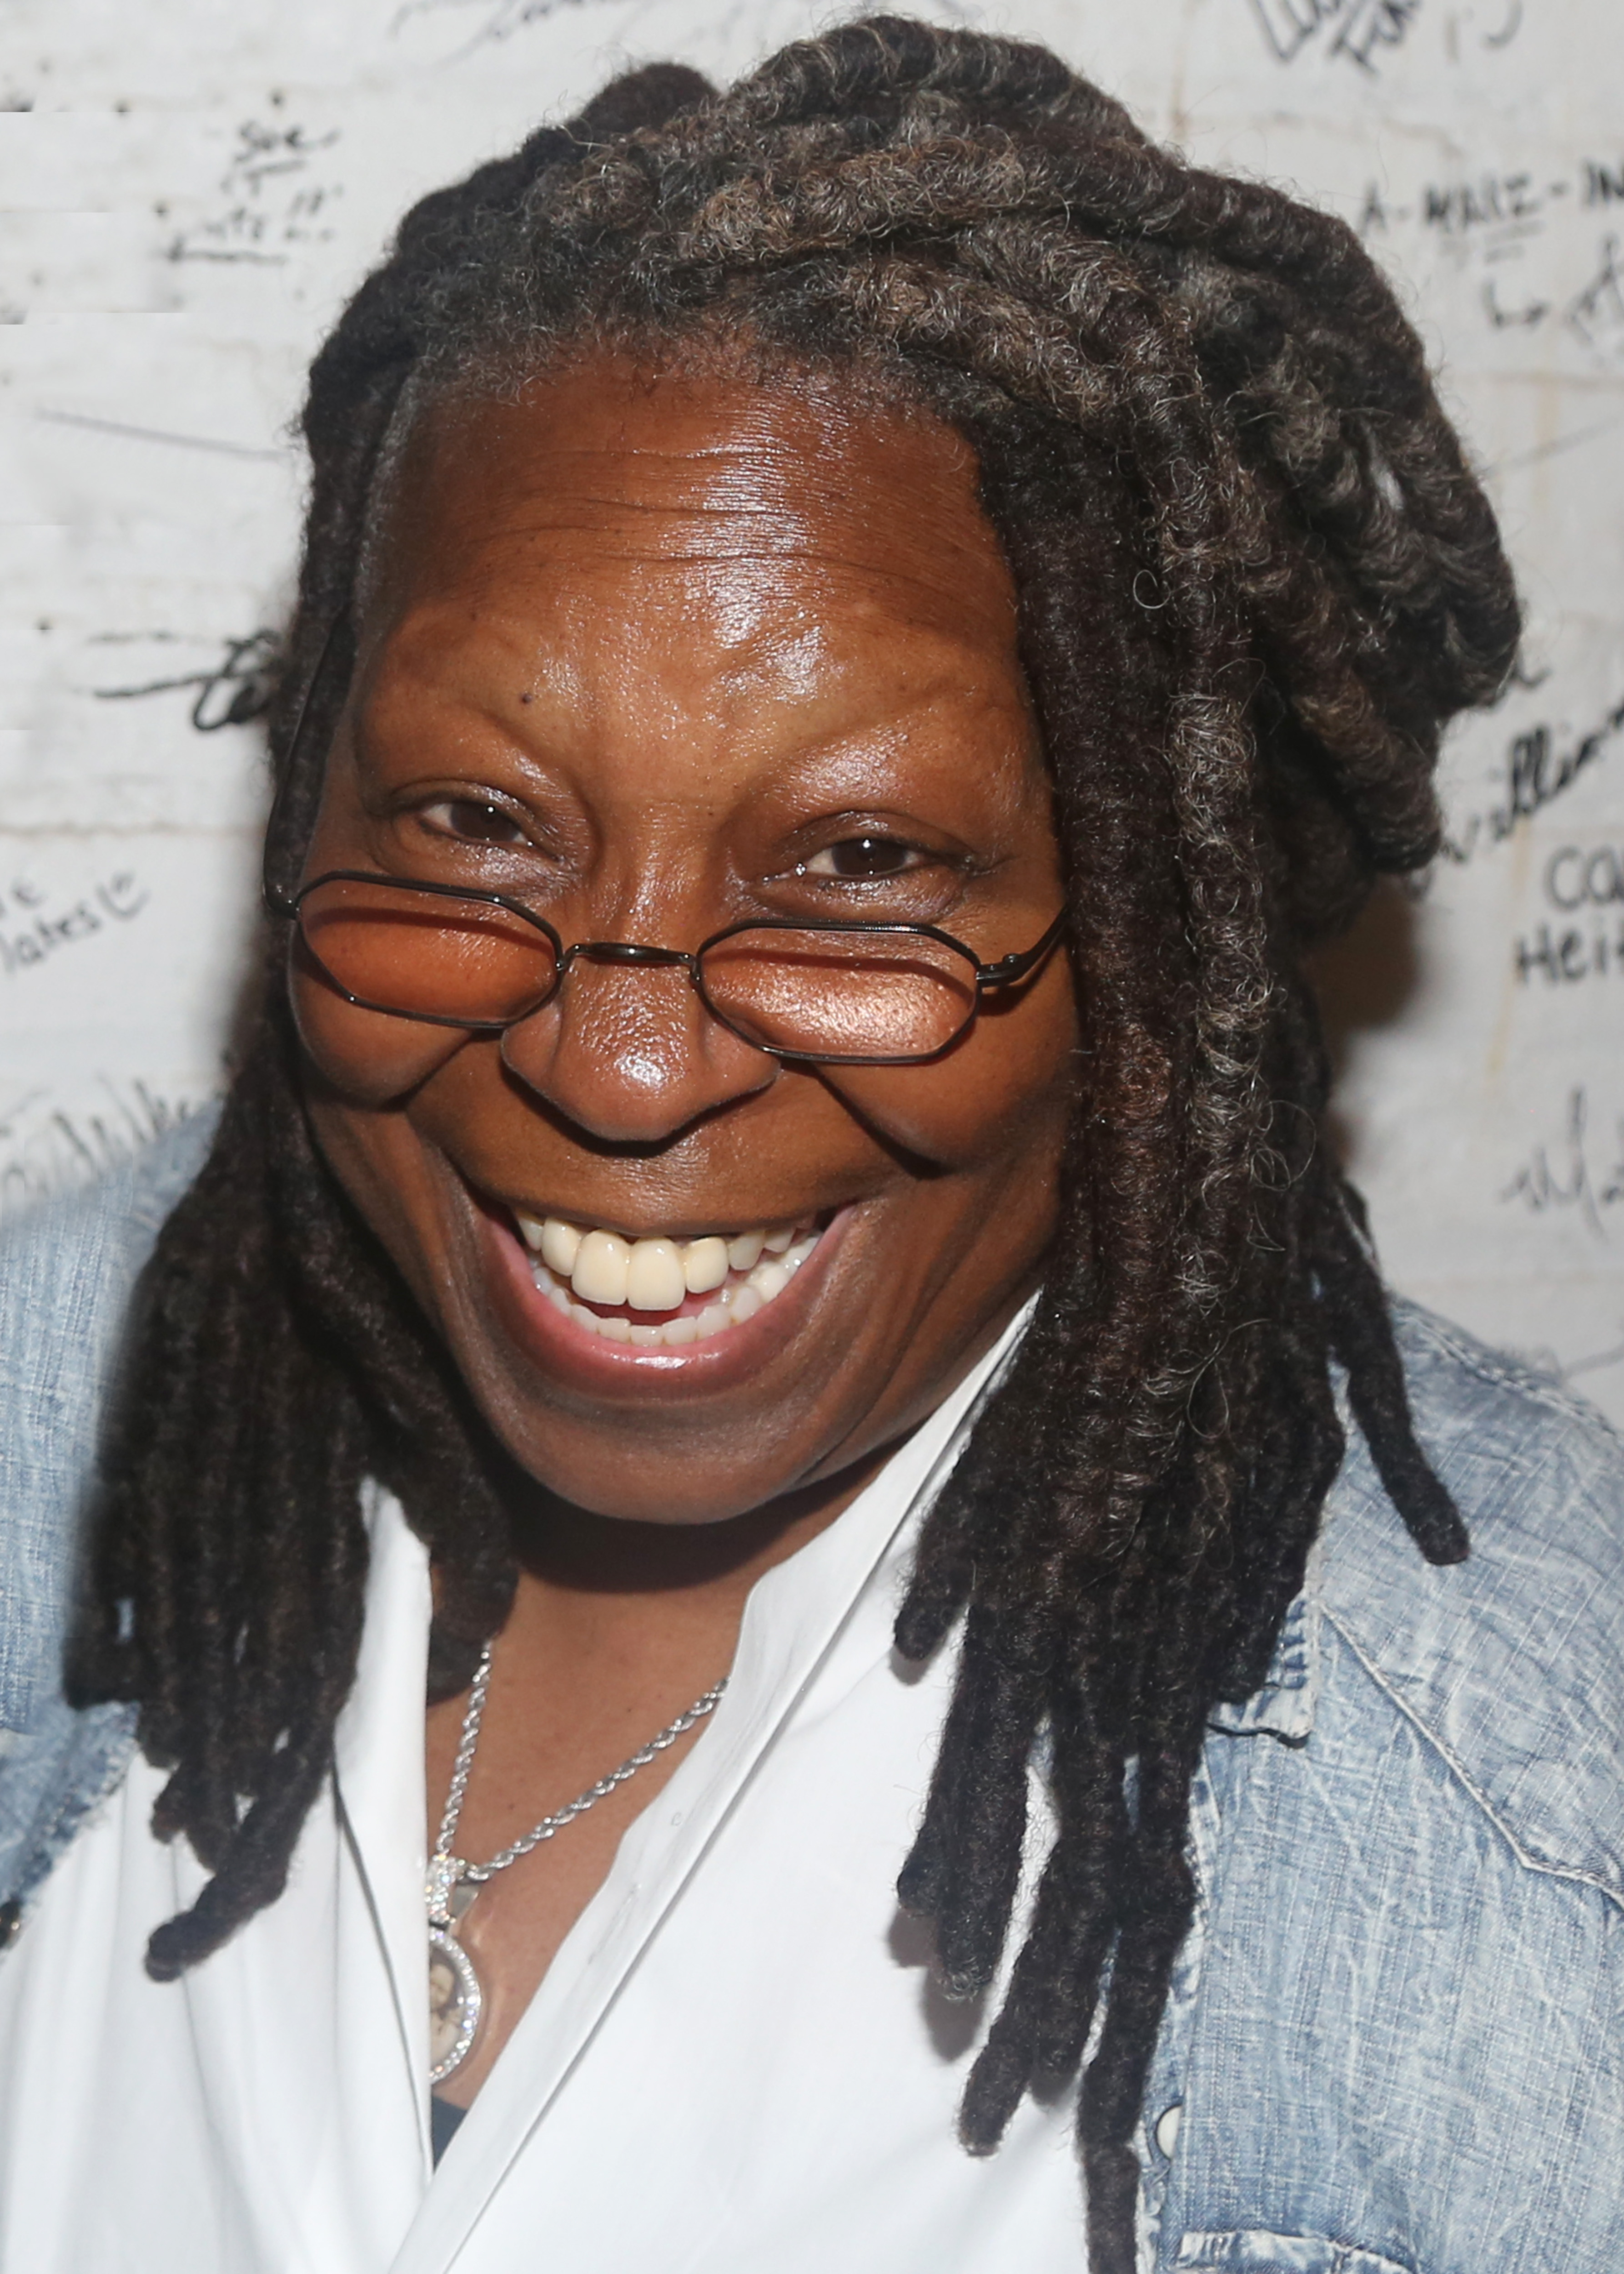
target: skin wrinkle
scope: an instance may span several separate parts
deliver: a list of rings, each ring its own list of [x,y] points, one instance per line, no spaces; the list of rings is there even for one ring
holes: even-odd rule
[[[783,422],[778,432],[763,402],[748,390],[736,397],[727,444],[699,443],[677,451],[645,439],[631,452],[600,440],[595,448],[557,446],[553,480],[530,508],[540,516],[516,527],[502,521],[500,499],[486,501],[482,533],[493,547],[514,537],[590,533],[601,558],[614,557],[605,539],[620,532],[614,516],[625,514],[640,543],[626,558],[644,558],[650,524],[665,521],[675,532],[688,522],[751,524],[751,543],[720,548],[709,530],[692,553],[667,542],[653,556],[673,561],[710,563],[803,556],[831,568],[873,574],[872,531],[888,535],[883,569],[888,605],[894,607],[902,591],[915,586],[956,615],[974,607],[986,587],[976,572],[987,558],[987,544],[968,542],[954,509],[974,475],[974,456],[954,436],[942,435],[932,456],[904,456],[916,479],[905,484],[883,454],[869,454],[866,468],[866,508],[861,514],[817,471],[866,440],[870,421],[853,422],[810,387],[798,391],[801,417]],[[568,387],[568,371],[551,382],[531,385],[513,405],[455,406],[451,415],[421,419],[404,454],[393,493],[390,536],[396,561],[410,560],[422,541],[401,494],[432,491],[436,460],[455,451],[471,420],[477,418],[486,450],[498,451],[515,422],[546,418],[549,395]],[[583,486],[570,479],[575,460],[597,471],[624,465],[621,480]],[[841,526],[859,545],[848,554],[831,542]],[[387,573],[373,607],[388,609],[393,597]],[[769,548],[756,530],[776,528],[781,541]],[[667,485],[681,500],[645,493]]]
[[[898,1643],[922,1656],[966,1621],[952,1706],[901,1898],[929,1924],[944,1978],[972,1989],[994,1978],[1011,1924],[1011,1859],[1031,1743],[1048,1727],[1059,1831],[1012,1989],[973,2067],[960,2119],[966,2144],[987,2150],[1039,2070],[1075,2068],[1113,1944],[1103,2032],[1078,2096],[1092,2269],[1132,2274],[1137,2170],[1129,2141],[1192,1889],[1182,1861],[1189,1785],[1210,1703],[1257,1689],[1342,1449],[1327,1369],[1338,1363],[1383,1482],[1422,1553],[1444,1562],[1464,1552],[1461,1522],[1421,1457],[1358,1205],[1322,1144],[1288,1186],[1253,1174],[1282,1102],[1319,1123],[1327,1072],[1299,950],[1349,921],[1380,870],[1414,867],[1435,840],[1431,773],[1443,721],[1501,686],[1516,640],[1516,606],[1488,507],[1434,398],[1419,345],[1351,230],[1264,185],[1207,175],[1147,141],[1116,105],[1038,48],[881,18],[800,43],[721,94],[674,65],[628,75],[582,116],[420,205],[317,359],[306,418],[314,481],[289,678],[273,734],[280,779],[272,873],[297,872],[315,814],[317,763],[348,700],[349,627],[372,619],[376,553],[416,437],[523,393],[605,351],[641,364],[646,389],[681,373],[846,414],[851,427],[933,419],[959,435],[942,479],[974,481],[1016,596],[1019,663],[1050,778],[1082,1022],[1040,1299],[1018,1359],[925,1522]],[[432,1694],[457,1693],[486,1634],[518,1635],[526,1493],[416,1305],[314,1151],[281,999],[274,986],[202,1178],[162,1234],[99,1534],[83,1673],[89,1693],[139,1698],[143,1742],[177,1764],[172,1812],[222,1858],[199,1904],[154,1937],[154,1971],[192,1964],[276,1894],[354,1665],[356,1495],[364,1469],[394,1485],[435,1562]],[[917,1156],[877,1075],[843,1084],[851,1140],[882,1181]],[[593,1139],[657,1193],[672,1148]],[[714,1148],[788,1080],[691,1119]],[[710,887],[695,872],[661,917],[701,931]],[[226,1620],[256,1638],[241,1660],[199,1647],[200,1624]],[[896,565],[913,614],[934,606],[929,561]],[[741,1570],[763,1545],[753,1515],[719,1527]],[[276,1492],[260,1443],[303,1465],[299,1492]],[[289,740],[302,692],[332,651],[299,750]],[[1122,1778],[1132,1755],[1152,1764],[1130,1823]],[[239,1829],[209,1797],[235,1785],[254,1802]],[[625,876],[600,879],[610,907],[646,913]],[[537,1785],[570,1735],[542,1727]],[[531,1090],[538,1127],[569,1126]]]

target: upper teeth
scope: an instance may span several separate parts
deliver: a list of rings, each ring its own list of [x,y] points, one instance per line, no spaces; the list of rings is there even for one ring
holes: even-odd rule
[[[612,1339],[627,1338],[615,1330],[628,1326],[632,1341],[665,1341],[665,1332],[603,1319],[582,1307],[588,1304],[657,1314],[675,1312],[687,1296],[718,1292],[718,1301],[693,1316],[670,1321],[672,1342],[703,1339],[730,1325],[741,1323],[782,1291],[816,1242],[817,1234],[790,1225],[755,1230],[727,1239],[713,1234],[682,1242],[658,1236],[629,1240],[610,1231],[583,1228],[553,1216],[542,1219],[515,1211],[523,1237],[548,1269],[547,1291],[597,1331],[609,1331]],[[567,1281],[579,1302],[568,1306],[561,1283]],[[742,1284],[724,1284],[738,1274]]]

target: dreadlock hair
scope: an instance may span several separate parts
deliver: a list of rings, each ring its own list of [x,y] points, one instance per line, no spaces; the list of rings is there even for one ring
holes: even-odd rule
[[[1343,1451],[1333,1367],[1394,1505],[1429,1561],[1465,1554],[1462,1525],[1415,1442],[1387,1309],[1357,1203],[1320,1140],[1327,1067],[1301,953],[1356,914],[1378,875],[1424,863],[1438,840],[1431,778],[1443,723],[1501,688],[1517,637],[1516,604],[1490,511],[1430,386],[1419,343],[1350,230],[1267,187],[1202,172],[1146,139],[1119,107],[1040,47],[881,16],[790,47],[724,94],[674,65],[624,77],[579,117],[417,206],[315,360],[304,421],[314,473],[299,595],[273,745],[279,791],[268,857],[297,870],[343,675],[321,674],[302,737],[294,701],[354,606],[380,465],[420,406],[447,388],[492,388],[605,340],[670,354],[711,327],[811,371],[861,368],[967,435],[1018,590],[1024,659],[1053,778],[1086,1046],[1053,1254],[1026,1339],[926,1521],[897,1640],[916,1659],[962,1628],[956,1686],[901,1901],[930,1923],[949,1991],[978,1993],[1001,1968],[1019,1882],[1033,1746],[1047,1734],[1055,1829],[1003,2002],[967,2082],[961,2135],[987,2151],[1034,2081],[1076,2071],[1103,2005],[1078,2112],[1095,2274],[1130,2274],[1138,2168],[1132,2141],[1174,1956],[1192,1916],[1188,1796],[1210,1709],[1261,1683]],[[358,1488],[369,1473],[395,1487],[440,1573],[431,1689],[451,1695],[505,1614],[513,1583],[503,1462],[442,1350],[312,1144],[281,984],[273,979],[207,1167],[165,1227],[147,1275],[110,1450],[78,1665],[81,1693],[138,1701],[145,1751],[171,1770],[156,1829],[185,1834],[213,1875],[195,1907],[153,1936],[150,1971],[173,1977],[278,1895],[356,1667],[365,1558]]]

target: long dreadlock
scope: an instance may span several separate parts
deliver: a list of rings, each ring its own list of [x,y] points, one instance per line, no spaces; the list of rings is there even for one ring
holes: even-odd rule
[[[1192,1917],[1188,1796],[1209,1710],[1260,1683],[1344,1449],[1329,1376],[1335,1362],[1393,1503],[1430,1561],[1464,1555],[1463,1528],[1415,1442],[1387,1308],[1357,1207],[1320,1139],[1327,1067],[1300,953],[1357,912],[1377,874],[1419,865],[1437,842],[1432,775],[1442,724],[1503,684],[1518,618],[1491,514],[1432,391],[1418,341],[1349,230],[1266,187],[1202,173],[1146,140],[1122,109],[1038,47],[881,17],[793,46],[723,95],[677,66],[632,73],[573,121],[419,204],[315,361],[304,423],[314,478],[286,690],[272,737],[280,793],[268,855],[285,875],[302,857],[344,674],[323,672],[296,750],[294,702],[352,613],[380,464],[419,408],[445,389],[491,388],[605,338],[663,353],[721,328],[808,368],[859,367],[966,433],[1019,591],[1023,655],[1052,772],[1087,1052],[1064,1163],[1060,1227],[1030,1330],[925,1526],[897,1639],[921,1658],[963,1626],[956,1685],[901,1901],[933,1924],[943,1980],[970,1996],[999,1968],[1017,1895],[1033,1745],[1048,1732],[1056,1828],[1004,2000],[970,2074],[960,2120],[966,2146],[989,2150],[1034,2079],[1078,2068],[1101,1994],[1106,2011],[1079,2098],[1093,2263],[1103,2274],[1133,2265],[1136,2120],[1175,1953]],[[421,1314],[312,1145],[282,989],[274,978],[207,1167],[165,1229],[149,1271],[113,1439],[78,1677],[84,1694],[139,1700],[145,1751],[171,1770],[156,1828],[186,1834],[213,1875],[194,1909],[154,1935],[148,1967],[171,1977],[279,1894],[356,1668],[365,1559],[358,1489],[369,1473],[395,1488],[440,1573],[430,1689],[453,1694],[511,1598],[506,1465]]]

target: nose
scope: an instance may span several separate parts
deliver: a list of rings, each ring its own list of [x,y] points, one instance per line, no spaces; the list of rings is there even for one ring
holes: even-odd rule
[[[504,1062],[514,1076],[590,1135],[609,1142],[657,1143],[673,1135],[705,1113],[768,1087],[780,1073],[779,1062],[732,1034],[707,1013],[683,966],[632,968],[583,958],[571,965],[553,1001],[508,1030],[501,1047]]]

